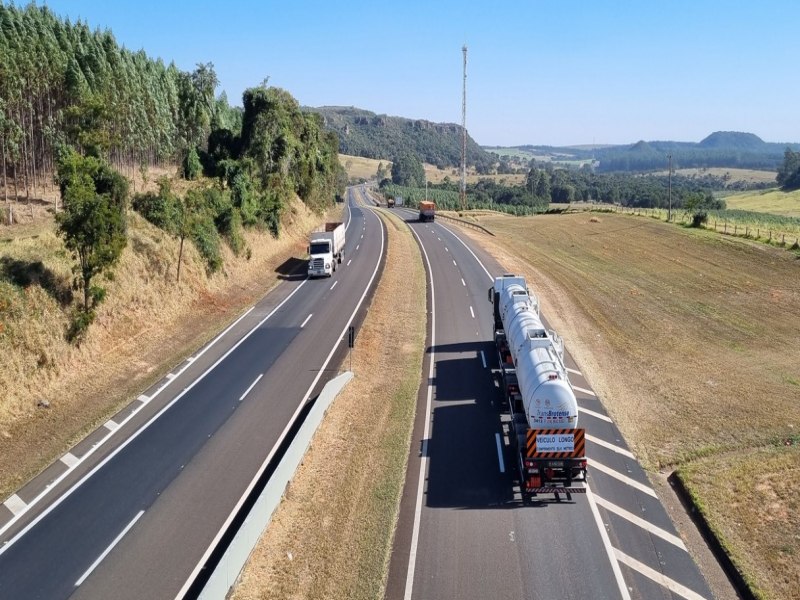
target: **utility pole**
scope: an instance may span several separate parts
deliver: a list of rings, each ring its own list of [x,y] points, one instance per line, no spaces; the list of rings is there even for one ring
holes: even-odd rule
[[[460,202],[462,211],[466,209],[466,143],[467,139],[466,120],[466,104],[467,52],[467,45],[462,46],[463,60],[463,77],[462,100],[462,142],[461,167]]]
[[[672,221],[671,220],[671,186],[672,164],[672,155],[670,154],[668,155],[669,163],[668,186],[668,222]]]

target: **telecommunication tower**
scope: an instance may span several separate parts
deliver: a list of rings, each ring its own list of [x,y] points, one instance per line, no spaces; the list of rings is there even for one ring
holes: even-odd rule
[[[467,141],[466,118],[466,104],[467,52],[467,45],[462,46],[463,60],[463,77],[462,100],[462,137],[461,160],[460,202],[462,211],[466,209],[466,145]]]

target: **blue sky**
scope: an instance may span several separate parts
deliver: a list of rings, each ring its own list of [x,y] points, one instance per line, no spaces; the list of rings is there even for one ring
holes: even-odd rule
[[[243,90],[269,77],[269,84],[287,89],[303,106],[350,105],[379,113],[440,122],[461,122],[462,45],[468,45],[467,96],[467,131],[481,145],[628,143],[643,140],[699,141],[713,131],[746,131],[772,142],[800,142],[800,69],[800,4],[797,0],[727,1],[596,0],[592,2],[538,1],[457,2],[448,0],[390,2],[216,1],[39,0],[60,16],[87,22],[91,28],[111,29],[119,43],[190,70],[199,62],[212,62],[231,103],[240,105]]]

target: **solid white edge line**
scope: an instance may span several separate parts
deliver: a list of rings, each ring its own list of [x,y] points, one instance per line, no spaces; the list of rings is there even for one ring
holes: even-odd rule
[[[607,422],[613,423],[612,419],[609,417],[600,413],[587,409],[583,408],[579,406],[578,408],[579,412],[581,412]]]
[[[602,520],[591,487],[587,484],[585,493],[593,516],[606,552],[620,593],[623,600],[632,600],[620,568],[619,563],[615,555],[615,549],[611,544],[608,533]]]
[[[114,432],[112,431],[92,446],[89,451],[80,457],[76,463],[55,479],[27,505],[26,510],[15,516],[0,528],[0,535],[2,535],[22,517],[27,510],[34,506],[71,473],[75,468],[99,449],[113,436]],[[224,336],[253,310],[254,306],[248,309],[216,337],[212,340],[195,356],[195,360],[201,356]],[[149,397],[148,401],[153,399],[163,391],[173,380],[168,380]],[[137,415],[138,409],[133,411],[119,424],[121,428]],[[17,538],[16,537],[0,549],[1,556],[7,546]],[[178,371],[178,375],[182,374],[190,365],[188,364]],[[141,395],[140,399],[147,396]]]
[[[592,468],[602,472],[620,481],[625,484],[651,496],[658,499],[657,493],[652,488],[633,479],[593,459],[587,457],[587,464]]]
[[[283,442],[304,406],[309,395],[317,384],[338,347],[338,342],[332,348],[315,378],[301,399],[300,403],[266,458],[213,540],[189,576],[181,589],[175,596],[175,600],[182,600],[195,580],[212,553],[236,516],[247,498],[274,456],[278,448]],[[351,315],[340,334],[338,339],[342,340],[347,332],[363,302],[377,274],[380,264],[380,260],[378,260],[368,283]],[[381,247],[377,257],[383,256],[385,243],[384,228],[379,226],[381,234]],[[371,214],[382,223],[374,210],[370,209]]]
[[[585,439],[599,445],[611,450],[617,453],[627,457],[631,459],[636,460],[635,455],[629,451],[625,449],[605,441],[587,433],[585,435]]]
[[[483,269],[490,281],[494,281],[494,279],[485,266],[482,262],[473,251],[453,230],[446,226],[440,223],[440,227],[441,227],[447,231],[456,238],[473,257],[480,266]]]
[[[405,586],[404,600],[411,600],[412,595],[421,517],[427,459],[427,453],[423,452],[420,461],[412,535]],[[432,270],[427,253],[421,240],[413,228],[409,228],[417,238],[427,265],[429,283],[431,291],[431,347],[426,400],[425,421],[423,436],[426,446],[430,433],[431,408],[432,400],[432,383],[434,375],[435,355],[436,339],[435,341],[436,330],[435,291]]]
[[[487,364],[484,352],[481,349],[480,354],[481,359],[483,368],[487,368]]]
[[[10,540],[0,548],[0,556],[65,500],[86,481],[116,456],[120,452],[130,444],[165,412],[177,402],[251,335],[289,300],[309,280],[304,280],[265,317],[241,338],[208,368],[152,417],[93,468],[67,490],[63,495],[56,499]],[[45,495],[72,470],[68,470],[53,482],[30,503],[29,507]],[[108,436],[93,446],[86,454],[81,457],[82,462],[104,444],[104,442],[115,432],[110,432]],[[196,356],[199,356],[254,308],[252,307]],[[16,522],[16,516],[3,526],[0,530],[0,535]],[[122,426],[136,414],[135,410],[119,425]],[[156,392],[154,396],[166,387],[166,384]]]
[[[505,468],[504,461],[502,453],[502,445],[500,433],[495,432],[495,436],[497,449],[498,457],[500,472],[505,474]]]
[[[300,326],[300,328],[304,328],[304,327],[312,317],[314,313],[310,313]]]
[[[599,496],[595,496],[595,500],[598,505],[645,530],[685,551],[687,550],[681,538],[653,524],[629,511],[618,506]]]
[[[580,376],[582,376],[582,374],[580,371],[566,367],[567,372]]]
[[[670,578],[617,549],[614,549],[617,559],[639,573],[668,589],[672,592],[679,595],[688,600],[706,600],[703,596]]]
[[[94,570],[113,549],[125,535],[135,524],[144,513],[145,511],[141,510],[125,528],[120,533],[79,579],[75,582],[75,587],[80,586],[91,574]]]
[[[263,376],[263,373],[262,373],[258,375],[258,376],[251,384],[239,399],[240,402],[244,400],[244,399],[258,382]]]

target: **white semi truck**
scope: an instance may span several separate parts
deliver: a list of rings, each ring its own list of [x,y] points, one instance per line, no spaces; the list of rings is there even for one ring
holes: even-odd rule
[[[331,277],[335,271],[337,264],[341,264],[344,254],[346,225],[342,222],[327,222],[323,231],[314,232],[310,235],[308,251],[309,255],[308,272],[308,277]]]
[[[523,498],[541,493],[553,493],[558,501],[562,492],[571,501],[571,493],[585,493],[585,486],[573,484],[577,481],[585,481],[587,462],[585,456],[585,430],[578,428],[578,405],[563,361],[564,343],[555,332],[546,330],[539,316],[538,298],[531,294],[523,277],[510,275],[495,278],[494,286],[489,289],[489,301],[493,304],[495,339],[498,353],[503,394],[510,414],[509,437],[517,459]]]

